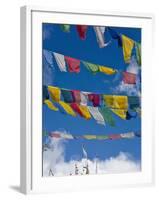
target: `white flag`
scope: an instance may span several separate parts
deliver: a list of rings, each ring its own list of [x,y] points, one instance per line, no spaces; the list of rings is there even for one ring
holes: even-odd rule
[[[104,125],[105,125],[105,122],[103,117],[98,108],[99,107],[96,107],[88,106],[88,108],[90,112],[93,117],[97,122],[98,123]]]
[[[67,72],[65,60],[64,55],[57,53],[53,52],[55,59],[60,70],[60,71],[64,72]]]
[[[98,26],[94,26],[94,30],[96,35],[97,41],[99,45],[100,48],[102,48],[106,46],[110,43],[110,41],[107,43],[105,43],[104,33],[105,31],[105,27]]]

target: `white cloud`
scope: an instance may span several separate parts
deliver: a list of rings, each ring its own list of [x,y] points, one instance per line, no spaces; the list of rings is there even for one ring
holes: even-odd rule
[[[133,159],[130,154],[124,153],[125,152],[120,152],[118,156],[114,157],[110,157],[109,159],[103,160],[87,160],[84,158],[80,160],[75,160],[73,159],[68,162],[64,161],[65,144],[66,140],[60,139],[55,139],[55,138],[51,140],[51,148],[44,152],[43,155],[43,173],[44,177],[49,175],[49,170],[51,169],[55,176],[64,176],[72,174],[74,175],[75,169],[75,165],[77,165],[79,170],[79,174],[85,173],[85,168],[84,170],[83,166],[86,166],[87,162],[88,162],[90,174],[95,174],[96,172],[96,163],[97,161],[98,174],[109,173],[115,173],[132,172],[139,171],[140,169],[140,162],[138,161],[133,160]]]

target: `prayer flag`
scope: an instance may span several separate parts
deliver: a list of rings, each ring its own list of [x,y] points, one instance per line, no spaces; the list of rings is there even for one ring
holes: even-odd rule
[[[83,61],[83,63],[89,71],[95,74],[96,73],[99,71],[99,66],[98,65],[87,62]]]
[[[123,52],[124,60],[126,63],[130,63],[131,58],[132,50],[134,46],[134,41],[128,37],[124,35],[122,35],[122,42]]]
[[[69,72],[73,72],[78,73],[80,72],[80,60],[77,60],[77,59],[66,56],[65,55],[65,59],[68,67]]]
[[[95,94],[91,93],[92,94],[88,94],[88,99],[92,102],[94,107],[98,107],[100,104],[100,95],[99,94]]]
[[[140,44],[136,42],[135,43],[136,56],[138,65],[141,66],[141,44]]]
[[[123,119],[127,119],[127,111],[123,109],[111,109],[112,111],[113,112],[121,118]]]
[[[67,72],[65,60],[64,55],[57,53],[53,52],[56,62],[61,72]]]
[[[61,89],[61,93],[65,102],[68,103],[72,103],[73,101],[73,99],[72,94],[70,90]]]
[[[62,101],[59,101],[60,106],[64,109],[67,114],[74,116],[76,116],[76,114],[73,110],[70,105]]]
[[[83,145],[82,148],[82,149],[84,157],[87,158],[87,153]]]
[[[45,99],[49,99],[49,94],[47,88],[47,86],[43,85],[43,102]]]
[[[104,106],[104,107],[99,108],[99,110],[101,113],[105,121],[111,126],[115,126],[115,122],[112,116],[111,112],[108,108]]]
[[[105,125],[105,123],[104,119],[102,115],[99,111],[98,107],[94,107],[88,106],[88,108],[90,112],[93,117],[97,122],[98,123],[104,125]]]
[[[108,75],[112,75],[116,73],[117,71],[111,68],[103,66],[99,66],[99,71]]]
[[[72,97],[73,95],[74,102],[79,103],[81,102],[81,95],[79,90],[73,90],[71,91],[72,93]]]
[[[96,135],[83,135],[83,138],[90,140],[92,139],[96,139]]]
[[[76,28],[77,26],[77,31],[80,38],[80,39],[85,40],[86,38],[86,34],[88,26],[86,25],[77,25]]]
[[[70,32],[70,25],[68,24],[61,24],[60,26],[63,32]]]
[[[82,113],[82,115],[86,120],[87,118],[87,120],[91,118],[91,116],[88,108],[86,107],[88,106],[79,105],[79,108]]]
[[[50,109],[56,111],[58,111],[58,108],[55,107],[53,103],[49,100],[47,99],[48,100],[44,100],[44,102],[48,107]]]
[[[117,40],[118,42],[118,46],[121,47],[122,47],[122,40],[120,35],[113,29],[109,27],[108,28],[109,32],[112,38]]]
[[[84,92],[80,92],[81,102],[80,104],[86,106],[87,106],[88,98],[88,93]]]
[[[48,90],[53,101],[58,102],[60,101],[61,96],[61,92],[60,88],[51,86],[48,86]]]
[[[102,48],[108,45],[108,43],[105,43],[104,33],[105,31],[105,27],[98,26],[94,26],[94,30],[96,35],[97,41],[99,45],[100,48]]]
[[[123,82],[126,84],[136,84],[136,74],[135,74],[128,72],[123,72]]]

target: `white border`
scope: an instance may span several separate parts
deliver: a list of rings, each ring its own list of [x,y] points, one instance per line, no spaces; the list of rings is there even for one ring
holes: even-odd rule
[[[103,188],[115,186],[146,184],[150,184],[153,182],[152,159],[152,136],[153,132],[152,117],[152,81],[152,77],[150,69],[151,64],[152,40],[152,16],[148,15],[141,15],[106,12],[86,11],[66,12],[66,10],[61,10],[30,7],[23,7],[21,11],[21,17],[22,21],[21,28],[22,31],[21,36],[22,51],[21,58],[21,64],[22,68],[21,73],[21,108],[22,112],[21,119],[21,153],[21,191],[25,193],[73,191],[81,189],[84,190],[99,188]],[[42,120],[41,100],[42,95],[41,91],[42,79],[42,64],[41,60],[42,42],[42,28],[41,26],[43,22],[58,23],[83,24],[94,25],[119,26],[126,27],[142,27],[142,135],[142,172],[121,174],[92,175],[86,176],[76,176],[47,178],[41,177],[42,167],[41,163],[42,163],[41,149],[42,145],[41,140]]]

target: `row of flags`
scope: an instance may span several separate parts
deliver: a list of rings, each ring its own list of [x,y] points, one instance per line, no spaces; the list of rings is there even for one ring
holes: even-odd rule
[[[113,75],[120,72],[118,70],[111,67],[104,66],[96,64],[91,63],[86,61],[80,60],[54,52],[53,52],[45,50],[43,52],[45,58],[50,65],[53,65],[53,59],[55,58],[57,65],[58,66],[60,71],[62,72],[79,73],[81,70],[81,64],[86,67],[87,70],[93,74],[97,74],[99,72],[108,75]],[[134,73],[123,71],[122,74],[122,79],[125,84],[136,84],[137,79],[137,75]]]
[[[61,113],[68,114],[74,117],[79,116],[83,117],[87,120],[91,119],[93,117],[97,122],[99,124],[105,125],[105,123],[107,123],[112,126],[115,126],[115,121],[113,117],[113,113],[122,119],[127,120],[129,120],[136,117],[141,115],[140,102],[140,98],[137,96],[130,96],[112,95],[100,94],[82,91],[76,90],[70,90],[62,88],[51,86],[43,86],[43,103],[48,106],[48,108],[54,111],[60,111]]]
[[[141,47],[140,43],[137,42],[127,36],[123,34],[118,33],[115,29],[115,28],[99,26],[93,26],[94,31],[96,36],[97,41],[100,48],[103,48],[111,44],[111,40],[113,39],[116,40],[117,40],[119,48],[120,47],[122,47],[123,52],[123,56],[125,63],[129,63],[131,58],[133,48],[135,48],[136,52],[136,56],[138,64],[141,66]],[[76,25],[76,29],[81,40],[85,40],[87,35],[87,31],[89,26],[85,25]],[[61,24],[60,26],[63,31],[69,33],[71,28],[71,25],[65,24]],[[112,39],[109,41],[107,43],[105,40],[105,32],[108,31]]]
[[[68,133],[64,133],[56,131],[48,132],[44,131],[46,132],[43,132],[43,144],[47,144],[49,142],[49,138],[52,139],[50,138],[55,139],[53,138],[60,139],[64,139],[69,140],[78,139],[95,140],[109,140],[126,139],[132,139],[136,137],[141,137],[141,133],[139,131],[135,131],[124,133],[117,134],[113,134],[95,135],[86,134],[82,135],[73,135]]]

